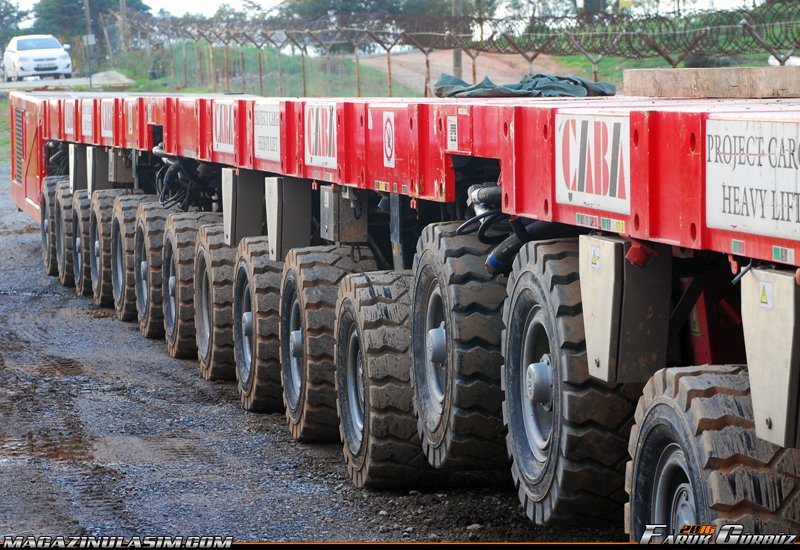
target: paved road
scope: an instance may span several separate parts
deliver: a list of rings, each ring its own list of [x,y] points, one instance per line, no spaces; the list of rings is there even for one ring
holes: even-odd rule
[[[5,82],[4,79],[0,80],[0,90],[16,90],[39,89],[45,88],[52,89],[69,89],[80,86],[81,87],[89,86],[89,79],[85,77],[78,78],[64,79],[42,78],[31,77],[19,82]],[[108,71],[92,75],[92,86],[124,86],[133,83],[132,80],[115,71]]]
[[[196,361],[170,359],[162,342],[144,340],[134,325],[116,321],[109,310],[95,309],[88,298],[78,298],[43,273],[39,255],[38,227],[12,206],[9,196],[9,167],[0,165],[0,481],[0,535],[224,535],[239,540],[299,541],[314,540],[370,541],[437,540],[519,541],[530,540],[626,540],[621,530],[539,529],[523,515],[507,471],[460,474],[425,492],[357,490],[349,482],[338,445],[301,445],[290,439],[283,415],[255,415],[241,411],[234,384],[203,382]]]

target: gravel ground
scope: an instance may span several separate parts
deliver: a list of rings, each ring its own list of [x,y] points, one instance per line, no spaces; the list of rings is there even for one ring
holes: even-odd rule
[[[291,440],[282,415],[254,415],[240,410],[235,384],[203,382],[196,362],[170,359],[161,341],[149,341],[140,336],[135,325],[115,321],[110,310],[99,309],[43,273],[39,252],[38,226],[17,210],[10,201],[9,165],[0,165],[0,480],[0,535],[225,535],[237,541],[519,541],[626,540],[619,527],[598,530],[533,527],[520,508],[509,474],[505,471],[458,474],[425,492],[358,490],[349,483],[339,445],[302,445]]]

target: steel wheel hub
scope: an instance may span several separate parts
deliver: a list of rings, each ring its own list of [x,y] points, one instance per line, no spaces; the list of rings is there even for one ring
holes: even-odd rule
[[[147,317],[149,295],[148,275],[149,267],[146,257],[146,248],[144,242],[144,234],[142,229],[137,227],[134,242],[134,256],[136,296],[137,307],[140,321]]]
[[[56,245],[57,257],[59,265],[63,265],[64,259],[64,241],[63,243],[64,236],[62,228],[61,217],[61,210],[58,204],[56,206],[55,233],[56,239]]]
[[[115,222],[113,227],[112,242],[113,246],[112,263],[112,278],[114,299],[118,302],[122,301],[124,290],[124,274],[122,238],[119,223]]]
[[[198,326],[200,350],[204,355],[208,352],[212,330],[211,325],[212,312],[210,280],[205,262],[201,263],[199,276],[200,284],[199,292],[200,306],[200,321]]]
[[[357,328],[353,324],[349,340],[346,370],[347,378],[347,387],[351,427],[356,441],[360,444],[363,438],[363,434],[365,414],[365,395],[364,372],[364,365]]]
[[[252,312],[248,311],[242,314],[242,323],[243,335],[248,339],[252,337],[253,329],[253,317]]]
[[[145,260],[140,263],[140,279],[143,292],[146,294],[148,289],[147,286],[148,263]]]
[[[530,364],[527,368],[525,386],[527,399],[533,403],[552,408],[553,390],[552,383],[553,385],[549,356],[545,355],[540,362]]]
[[[674,533],[684,525],[693,525],[699,522],[693,488],[688,473],[688,465],[684,452],[677,443],[669,443],[662,452],[655,471],[651,506],[653,513],[653,522],[668,525],[667,532]]]
[[[549,339],[541,317],[544,313],[540,305],[535,305],[529,314],[525,323],[521,361],[518,367],[520,369],[521,411],[529,448],[535,460],[541,463],[546,462],[552,436],[554,420],[553,404],[554,394],[553,369],[551,365]]]
[[[177,311],[176,288],[177,283],[176,274],[175,259],[170,248],[166,246],[166,251],[164,259],[164,277],[165,288],[167,296],[163,303],[165,327],[169,336],[172,337],[177,321]]]
[[[438,282],[434,279],[431,283],[427,305],[425,325],[426,343],[426,384],[431,397],[435,413],[441,415],[443,407],[445,391],[447,384],[447,333],[445,321],[445,308]]]
[[[73,262],[76,275],[79,275],[82,271],[82,244],[80,236],[75,236],[73,247],[74,251],[74,258]]]
[[[304,375],[303,368],[303,358],[304,354],[303,349],[303,336],[301,310],[299,298],[295,290],[290,311],[289,326],[289,340],[288,344],[289,350],[289,370],[287,394],[290,405],[292,409],[296,409],[299,404]]]
[[[241,352],[242,356],[242,361],[237,361],[236,367],[239,372],[239,377],[241,382],[249,381],[252,370],[255,366],[253,364],[254,348],[253,333],[254,323],[250,290],[246,277],[237,280],[237,287],[238,297],[235,303],[241,305],[241,311],[240,316],[241,326],[238,328],[241,339],[241,344],[237,344],[238,348]],[[242,277],[241,271],[238,277]]]

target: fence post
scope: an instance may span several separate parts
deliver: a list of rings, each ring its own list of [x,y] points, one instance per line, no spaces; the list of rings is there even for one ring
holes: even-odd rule
[[[695,47],[708,32],[708,28],[700,30],[693,38],[689,44],[677,58],[673,58],[663,47],[645,32],[640,29],[637,29],[635,34],[643,40],[655,51],[670,64],[672,68],[676,68],[683,60]]]
[[[425,49],[417,39],[405,32],[402,36],[415,47],[423,53],[425,60],[425,74],[424,93],[424,97],[430,97],[433,95],[430,87],[431,86],[430,79],[431,81],[430,68],[430,61],[429,57],[433,50],[432,46]]]
[[[555,35],[548,35],[544,41],[539,46],[529,51],[533,52],[531,56],[513,37],[504,32],[501,36],[508,42],[511,47],[527,61],[528,65],[528,74],[533,75],[533,62],[550,44],[555,39]]]
[[[302,87],[303,91],[303,96],[307,98],[307,86],[306,65],[306,61],[305,59],[307,51],[306,50],[307,46],[304,44],[301,45],[296,39],[287,33],[286,34],[287,39],[300,49],[301,61]]]
[[[786,54],[782,54],[774,47],[768,43],[745,18],[739,24],[765,49],[773,56],[774,56],[781,66],[785,66],[786,63],[798,47],[800,47],[800,37],[794,42]]]
[[[391,60],[391,50],[398,42],[399,36],[394,39],[391,43],[386,42],[375,34],[374,32],[367,30],[366,33],[368,35],[385,50],[387,63],[387,78],[388,96],[393,97],[393,86]]]
[[[592,63],[593,82],[599,82],[599,63],[603,58],[602,54],[595,56],[590,53],[575,39],[571,33],[564,33],[572,45]]]

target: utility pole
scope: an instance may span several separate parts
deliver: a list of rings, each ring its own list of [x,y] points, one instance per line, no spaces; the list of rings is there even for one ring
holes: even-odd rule
[[[457,44],[453,52],[453,75],[457,78],[462,79],[462,53]],[[452,13],[454,20],[458,20],[463,15],[462,0],[452,0]],[[459,21],[453,33],[458,34],[461,26]]]
[[[94,45],[89,38],[92,34],[91,18],[88,0],[83,0],[83,5],[86,27],[86,34],[85,43],[87,51],[87,59],[89,82],[89,86],[91,87],[92,64],[93,58]]]
[[[120,44],[122,52],[127,52],[127,13],[126,0],[119,0],[120,20]]]

